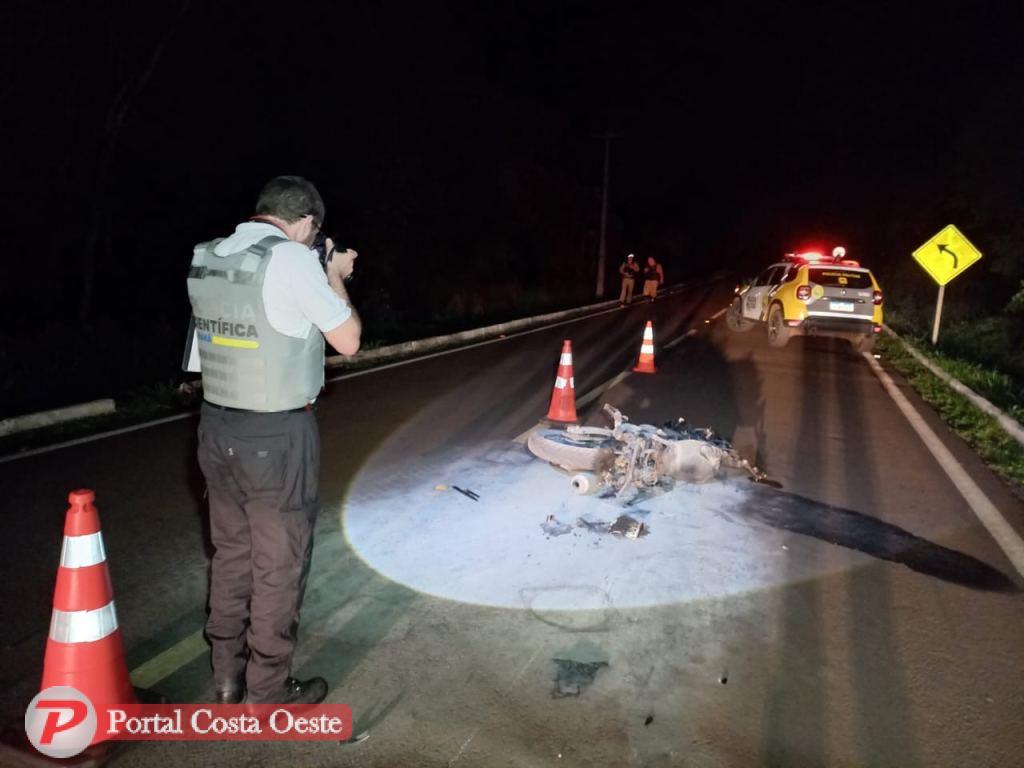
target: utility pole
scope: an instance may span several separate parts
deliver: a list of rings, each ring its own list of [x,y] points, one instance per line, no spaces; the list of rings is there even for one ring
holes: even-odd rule
[[[610,158],[610,146],[613,139],[620,138],[623,134],[617,134],[607,131],[602,134],[595,134],[594,138],[604,140],[604,165],[600,232],[599,253],[598,258],[595,296],[599,299],[604,297],[606,250],[607,217],[609,186]]]

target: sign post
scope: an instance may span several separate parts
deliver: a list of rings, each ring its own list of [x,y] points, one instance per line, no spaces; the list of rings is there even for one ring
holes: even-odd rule
[[[920,265],[938,284],[939,288],[931,340],[933,345],[937,344],[944,298],[945,285],[982,257],[982,253],[951,223],[913,252],[913,257]]]

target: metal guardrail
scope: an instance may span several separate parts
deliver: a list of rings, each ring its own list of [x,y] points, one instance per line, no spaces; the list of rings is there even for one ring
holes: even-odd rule
[[[355,367],[372,363],[381,363],[431,352],[441,349],[523,331],[561,321],[586,317],[619,306],[617,299],[575,308],[514,320],[470,330],[405,342],[360,352],[353,356],[335,355],[326,357],[326,368]],[[694,286],[693,282],[674,285],[659,292],[659,297],[669,296]]]
[[[108,414],[115,412],[115,401],[108,398],[89,402],[0,420],[0,437],[20,432],[49,426],[73,420]]]

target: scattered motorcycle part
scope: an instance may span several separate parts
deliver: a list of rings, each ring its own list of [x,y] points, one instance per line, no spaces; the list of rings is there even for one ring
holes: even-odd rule
[[[601,484],[601,479],[594,473],[587,472],[574,475],[570,480],[570,484],[574,492],[578,495],[589,495],[599,491]]]

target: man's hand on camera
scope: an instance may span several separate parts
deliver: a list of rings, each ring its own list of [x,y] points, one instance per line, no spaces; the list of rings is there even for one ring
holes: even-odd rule
[[[332,239],[328,238],[326,242],[328,253],[332,254],[327,265],[328,278],[334,276],[341,280],[347,279],[354,272],[354,262],[359,253],[351,249],[336,250],[335,245]]]

